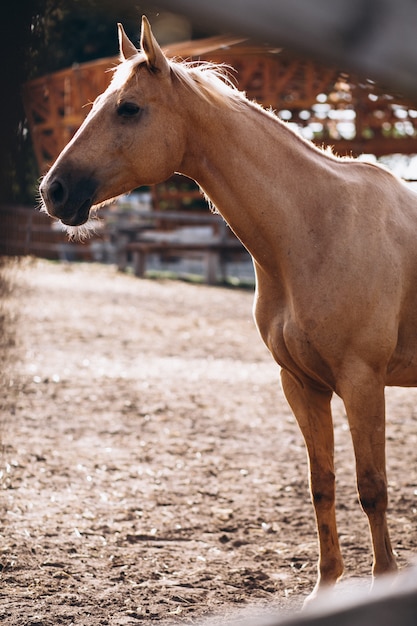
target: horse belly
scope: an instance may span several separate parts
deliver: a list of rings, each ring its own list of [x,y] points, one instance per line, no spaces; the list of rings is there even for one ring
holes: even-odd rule
[[[417,365],[413,368],[408,368],[400,372],[394,372],[389,374],[386,381],[386,386],[409,387],[417,387]]]
[[[417,327],[414,331],[409,333],[405,336],[400,332],[398,344],[395,351],[388,364],[386,383],[389,386],[417,386]]]
[[[400,362],[394,359],[389,363],[386,381],[386,386],[413,387],[417,386],[417,354],[415,353],[413,358],[408,360],[403,360]]]

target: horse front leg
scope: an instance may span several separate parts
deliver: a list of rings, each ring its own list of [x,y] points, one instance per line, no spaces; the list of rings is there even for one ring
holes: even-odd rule
[[[356,366],[340,385],[342,398],[344,402],[349,423],[353,443],[356,462],[357,484],[360,504],[368,519],[373,547],[373,576],[397,570],[397,567],[391,545],[387,523],[386,514],[388,503],[385,449],[385,406],[384,385],[382,377],[376,375],[374,370],[366,367]]]
[[[301,383],[285,370],[281,370],[281,375],[283,390],[297,420],[304,438],[308,454],[310,478],[310,489],[316,517],[319,546],[318,580],[310,599],[315,596],[318,590],[326,586],[333,585],[343,573],[343,562],[340,550],[336,524],[335,505],[334,439],[333,426],[330,403],[333,392],[323,392]]]

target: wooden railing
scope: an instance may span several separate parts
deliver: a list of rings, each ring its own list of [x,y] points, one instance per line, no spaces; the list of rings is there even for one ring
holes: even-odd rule
[[[31,207],[19,206],[0,206],[0,255],[15,256],[31,255],[54,260],[75,261],[87,261],[98,260],[97,249],[104,245],[110,246],[112,259],[122,271],[131,266],[136,276],[142,277],[146,275],[150,255],[157,255],[161,260],[187,258],[199,259],[203,264],[203,280],[210,285],[226,279],[226,263],[231,260],[249,259],[249,254],[219,215],[213,215],[208,212],[172,211],[144,211],[137,214],[138,222],[124,226],[122,220],[115,220],[112,224],[103,222],[103,227],[98,236],[84,243],[69,241],[66,232],[60,229],[58,223],[45,214]]]
[[[91,253],[90,246],[68,240],[68,236],[63,230],[56,228],[57,222],[53,222],[49,216],[31,207],[0,205],[0,255],[15,256],[32,255],[50,259],[73,260],[91,260]]]
[[[132,265],[135,275],[142,278],[146,275],[148,259],[152,255],[157,255],[161,258],[199,258],[203,261],[204,269],[204,279],[207,284],[213,284],[226,279],[226,262],[231,257],[248,257],[248,253],[241,243],[229,228],[220,215],[213,215],[208,212],[172,211],[147,211],[140,214],[143,220],[142,224],[121,228],[116,221],[110,236],[116,249],[117,262],[119,269],[124,270],[128,265]]]

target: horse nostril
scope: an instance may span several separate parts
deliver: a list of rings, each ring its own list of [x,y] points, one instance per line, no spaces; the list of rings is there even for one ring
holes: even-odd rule
[[[55,206],[63,205],[67,199],[68,195],[67,189],[63,183],[58,179],[54,179],[51,183],[48,190],[48,195],[50,199]]]

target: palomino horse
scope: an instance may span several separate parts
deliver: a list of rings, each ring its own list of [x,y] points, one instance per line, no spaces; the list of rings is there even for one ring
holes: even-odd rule
[[[108,89],[97,98],[86,120],[45,177],[39,189],[48,213],[73,228],[87,222],[91,207],[144,184],[159,183],[177,172],[193,178],[253,256],[257,282],[253,312],[259,332],[281,369],[283,389],[304,436],[309,459],[311,493],[316,515],[320,552],[316,590],[334,582],[342,575],[343,565],[336,527],[333,423],[330,403],[333,392],[343,399],[354,444],[359,499],[369,521],[374,553],[373,573],[377,575],[396,569],[386,521],[387,487],[385,460],[385,385],[417,385],[417,196],[383,168],[326,154],[296,135],[290,128],[223,80],[221,68],[206,64],[199,66],[167,60],[152,33],[147,19],[142,18],[141,51],[136,49],[119,26],[121,60]]]

